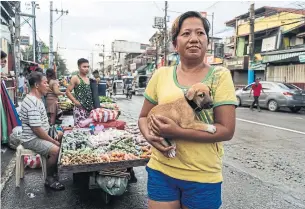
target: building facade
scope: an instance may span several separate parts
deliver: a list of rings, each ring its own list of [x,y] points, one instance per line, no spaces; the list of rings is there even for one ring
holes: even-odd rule
[[[228,68],[233,71],[239,70],[238,74],[243,75],[236,78],[239,79],[234,81],[245,84],[253,82],[253,79],[248,79],[248,69],[254,70],[255,77],[263,78],[268,80],[269,79],[267,71],[270,69],[275,69],[278,67],[268,67],[272,66],[288,65],[292,64],[297,65],[302,63],[296,60],[287,60],[283,54],[287,52],[280,52],[283,50],[289,50],[295,48],[302,48],[305,42],[304,38],[305,36],[305,10],[287,8],[267,7],[263,7],[255,10],[255,16],[254,35],[255,39],[254,48],[255,58],[253,63],[248,62],[248,66],[244,64],[244,69],[239,69],[232,67]],[[249,13],[246,13],[226,22],[227,27],[235,27],[235,37],[229,44],[234,45],[234,53],[232,57],[227,59],[224,63],[231,63],[230,59],[237,60],[244,60],[246,59],[241,57],[249,57],[249,36],[250,30],[249,17]],[[281,62],[268,59],[268,55],[279,55],[281,58]],[[302,72],[297,69],[298,74]]]

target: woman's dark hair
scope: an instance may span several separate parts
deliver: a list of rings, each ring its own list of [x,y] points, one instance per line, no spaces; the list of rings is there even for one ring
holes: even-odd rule
[[[196,17],[194,18],[199,18],[202,22],[204,28],[207,36],[208,42],[209,44],[209,37],[210,25],[209,21],[198,12],[194,11],[190,11],[186,12],[180,16],[174,21],[171,32],[172,34],[172,41],[174,44],[174,46],[177,39],[179,33],[181,29],[181,27],[184,21],[189,18]]]
[[[34,87],[36,85],[34,84],[39,84],[42,80],[42,79],[44,76],[44,74],[40,72],[33,71],[29,74],[28,79],[28,80],[30,87]]]
[[[51,79],[55,80],[56,78],[56,74],[54,70],[55,69],[50,68],[46,70],[46,76],[48,80]]]
[[[7,54],[3,51],[1,49],[1,59],[6,58],[7,58]]]
[[[43,73],[43,69],[39,67],[38,67],[34,70],[37,72]]]

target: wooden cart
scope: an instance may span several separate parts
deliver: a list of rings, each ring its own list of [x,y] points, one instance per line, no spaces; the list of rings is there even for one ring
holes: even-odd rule
[[[62,149],[61,147],[58,162],[58,172],[59,176],[65,176],[69,174],[73,174],[73,181],[76,182],[79,177],[78,178],[77,174],[81,174],[91,176],[95,176],[96,172],[98,172],[105,169],[122,169],[134,167],[144,166],[148,163],[149,159],[140,159],[124,161],[110,162],[90,164],[74,165],[69,165],[67,166],[60,164],[62,155],[61,151]],[[102,197],[107,205],[110,201],[111,195],[105,192],[102,193]],[[89,179],[88,184],[89,189],[90,187],[90,182],[93,179]]]

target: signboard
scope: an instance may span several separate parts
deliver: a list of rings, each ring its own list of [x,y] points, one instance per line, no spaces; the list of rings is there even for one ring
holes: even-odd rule
[[[127,53],[144,53],[148,45],[146,44],[142,44],[138,42],[131,42],[124,40],[115,40],[113,43],[113,48],[114,52]]]
[[[214,57],[219,58],[223,58],[224,56],[224,44],[220,43],[214,43]]]
[[[156,47],[147,47],[146,50],[146,55],[151,56],[157,55],[156,54]]]
[[[205,58],[205,63],[212,65],[218,65],[223,63],[223,60],[220,58],[215,58],[214,55],[206,55]]]
[[[305,63],[305,54],[301,54],[300,56],[299,54],[299,60],[301,63]]]
[[[155,17],[154,19],[154,23],[153,27],[158,29],[162,29],[164,24],[164,18],[162,17]]]
[[[277,37],[275,36],[271,36],[273,37],[264,38],[262,42],[262,48],[261,50],[262,52],[267,51],[271,51],[276,49],[276,39]]]
[[[28,36],[20,36],[20,45],[29,45],[30,41],[30,37]]]
[[[230,70],[247,70],[248,68],[248,66],[249,58],[246,56],[242,57],[236,57],[229,59],[225,59],[225,64],[224,64],[226,68],[228,68]]]
[[[136,63],[132,63],[131,65],[130,63],[130,70],[136,70]]]
[[[262,64],[262,62],[260,61],[258,62],[250,62],[250,64],[249,69],[252,70],[265,70],[266,68],[266,64]]]

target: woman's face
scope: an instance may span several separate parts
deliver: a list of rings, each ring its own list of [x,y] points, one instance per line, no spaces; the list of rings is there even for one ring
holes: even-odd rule
[[[193,17],[184,20],[182,24],[181,29],[177,37],[176,47],[175,47],[177,51],[181,57],[186,59],[191,60],[203,59],[205,55],[208,41],[207,40],[207,36],[202,22],[199,18]]]

